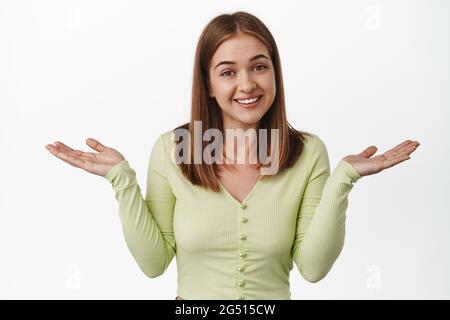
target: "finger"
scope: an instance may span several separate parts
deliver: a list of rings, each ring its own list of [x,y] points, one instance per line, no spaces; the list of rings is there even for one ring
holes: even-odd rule
[[[407,140],[405,141],[391,149],[385,152],[384,154],[388,157],[392,154],[396,153],[400,149],[407,145],[411,142],[411,140]]]
[[[56,156],[60,153],[62,152],[66,152],[66,153],[68,152],[60,147],[49,144],[49,145],[46,146],[47,150],[48,150],[55,156]]]
[[[418,148],[419,144],[416,144],[414,143],[410,145],[409,148],[406,149],[402,151],[402,154],[410,155],[413,152]]]
[[[75,167],[84,169],[85,165],[85,161],[81,159],[70,155],[64,152],[59,152],[56,156],[65,162]]]
[[[98,152],[103,152],[107,147],[102,144],[96,140],[92,138],[88,138],[86,141],[86,144],[93,149]]]
[[[402,156],[393,157],[385,160],[383,164],[383,169],[386,169],[394,166],[402,162],[410,159],[411,158],[407,155],[400,155]]]
[[[415,144],[420,145],[417,141],[407,140],[402,143],[384,153],[388,158],[389,156],[397,154],[412,144]]]
[[[58,141],[56,141],[54,142],[57,147],[66,151],[70,153],[72,153],[79,156],[83,155],[84,152],[79,150],[75,150],[69,147],[63,143]]]
[[[69,154],[65,151],[58,148],[50,144],[45,147],[54,155],[54,156],[62,160],[67,163],[80,168],[84,168],[85,163],[86,161],[76,156],[73,156]]]
[[[411,141],[411,142],[400,148],[396,151],[392,153],[387,154],[387,156],[388,158],[400,156],[409,154],[412,153],[418,146],[419,144],[420,143]]]
[[[45,147],[55,156],[57,156],[59,152],[63,152],[66,154],[78,159],[80,159],[87,162],[95,162],[96,158],[95,154],[91,153],[84,152],[79,150],[74,150],[69,147],[65,146],[66,145],[62,146],[60,142],[56,142],[54,143],[58,145],[56,147],[50,144]],[[69,151],[69,150],[73,150],[74,151]]]
[[[56,155],[59,151],[59,149],[51,144],[49,144],[44,147],[51,153],[56,156]]]
[[[375,146],[371,146],[367,148],[364,151],[359,154],[359,156],[366,157],[364,158],[369,158],[376,153],[377,149],[377,147]]]
[[[59,147],[62,147],[70,151],[73,151],[73,149],[63,143],[59,141],[55,141],[54,144]]]
[[[58,150],[63,151],[67,154],[77,158],[84,159],[86,158],[91,159],[87,156],[89,156],[89,154],[79,150],[75,150],[67,146],[60,142],[56,141],[55,144],[56,145]]]

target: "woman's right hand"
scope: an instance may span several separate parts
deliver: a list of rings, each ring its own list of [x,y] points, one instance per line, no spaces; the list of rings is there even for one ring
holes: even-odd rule
[[[97,152],[84,152],[79,150],[75,150],[65,145],[64,143],[57,141],[53,145],[49,143],[46,147],[54,156],[71,165],[85,170],[90,173],[104,177],[111,169],[114,166],[125,159],[121,153],[114,149],[105,146],[96,140],[89,137],[86,141],[87,145]]]

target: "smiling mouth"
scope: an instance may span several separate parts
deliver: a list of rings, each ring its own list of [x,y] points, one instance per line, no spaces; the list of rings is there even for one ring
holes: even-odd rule
[[[232,99],[240,105],[244,107],[249,107],[256,106],[256,105],[260,100],[262,96],[263,95],[261,95],[254,98],[248,99]]]

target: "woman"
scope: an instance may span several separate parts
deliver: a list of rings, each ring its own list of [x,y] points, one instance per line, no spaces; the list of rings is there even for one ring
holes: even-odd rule
[[[289,274],[295,262],[301,275],[310,282],[316,282],[325,277],[342,250],[344,242],[346,211],[348,204],[348,194],[357,180],[364,176],[374,174],[407,160],[420,143],[408,140],[381,155],[373,156],[378,149],[372,145],[360,153],[343,157],[331,174],[326,146],[317,135],[295,130],[286,119],[282,74],[278,49],[270,32],[260,20],[246,12],[237,12],[231,15],[221,15],[213,19],[201,33],[195,57],[191,118],[189,123],[160,135],[152,150],[148,170],[146,196],[142,197],[134,171],[120,152],[90,138],[85,143],[97,152],[90,153],[72,149],[60,142],[45,146],[53,155],[74,166],[104,177],[112,184],[119,204],[119,212],[127,245],[143,272],[151,278],[162,275],[176,254],[178,271],[178,299],[290,299]],[[271,175],[262,173],[268,161],[246,161],[256,150],[265,151],[265,146],[269,147],[270,164],[277,164]],[[255,132],[248,144],[235,146],[236,136],[227,136],[226,132],[233,131]],[[198,162],[198,154],[206,155],[211,132],[216,133],[215,142],[225,135],[224,139],[205,161]],[[235,163],[234,156],[243,151],[246,156],[244,162]],[[233,161],[209,161],[213,153],[219,159],[230,159]],[[268,143],[263,145],[261,137],[268,132]]]

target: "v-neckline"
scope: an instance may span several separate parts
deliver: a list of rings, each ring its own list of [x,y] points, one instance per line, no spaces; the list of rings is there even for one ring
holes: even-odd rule
[[[247,202],[253,194],[262,180],[261,177],[257,180],[257,181],[252,188],[241,202],[230,193],[224,186],[218,178],[218,182],[221,188],[228,197],[234,202],[239,205],[241,205]]]

